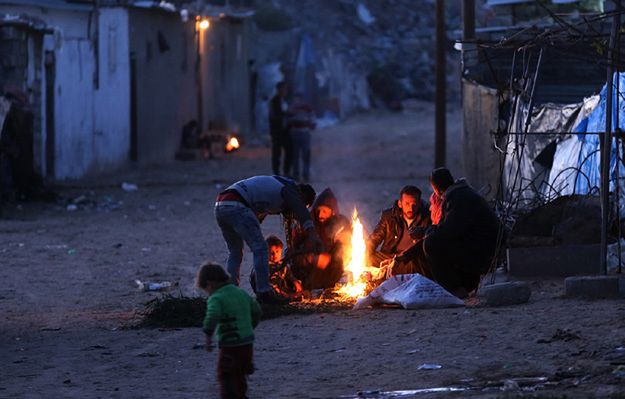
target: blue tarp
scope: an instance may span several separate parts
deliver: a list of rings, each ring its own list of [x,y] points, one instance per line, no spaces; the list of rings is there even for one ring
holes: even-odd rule
[[[553,136],[549,134],[530,136],[516,136],[508,142],[506,149],[507,155],[504,177],[514,176],[506,180],[507,191],[511,202],[520,202],[521,206],[525,204],[532,204],[538,194],[544,200],[549,201],[560,195],[581,194],[599,194],[600,183],[600,143],[603,135],[595,134],[574,134],[578,133],[600,133],[605,132],[607,88],[605,84],[599,94],[586,98],[583,102],[576,104],[544,104],[534,107],[530,121],[529,131],[553,132]],[[620,130],[625,131],[625,73],[614,74],[612,101],[612,123],[614,132],[617,125]],[[519,102],[516,118],[510,122],[512,127],[511,132],[523,132],[529,105]],[[536,161],[539,155],[548,145],[555,141],[556,149],[551,166],[544,168]],[[622,153],[622,148],[618,148],[613,138],[610,171],[610,191],[614,192],[616,188],[617,149]],[[618,166],[621,190],[625,193],[625,167],[619,161]]]
[[[585,194],[596,188],[600,187],[600,140],[603,138],[599,135],[575,135],[581,144],[577,165],[581,172],[582,176],[578,176],[575,183],[575,192],[579,194]],[[587,118],[583,119],[572,131],[576,133],[587,132],[604,132],[606,127],[606,113],[607,85],[604,85],[600,93],[600,100],[598,105]],[[614,74],[612,98],[612,129],[615,130],[618,116],[618,127],[625,132],[625,95],[625,73]],[[616,141],[612,139],[612,154],[610,166],[610,190],[614,191],[616,187]],[[625,168],[619,162],[619,177],[625,177]],[[617,83],[618,87],[619,95],[617,95]]]

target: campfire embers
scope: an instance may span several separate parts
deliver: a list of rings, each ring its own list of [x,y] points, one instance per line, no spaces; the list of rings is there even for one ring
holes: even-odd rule
[[[239,149],[240,147],[240,143],[237,137],[235,136],[231,136],[227,141],[227,142],[224,149],[226,153],[230,153],[235,151]]]
[[[366,266],[366,246],[363,226],[358,217],[357,211],[355,208],[352,220],[352,231],[350,260],[345,269],[345,273],[348,278],[347,283],[337,291],[337,294],[354,299],[360,298],[366,294],[367,283],[364,278],[368,271],[370,273],[375,269],[370,267]]]

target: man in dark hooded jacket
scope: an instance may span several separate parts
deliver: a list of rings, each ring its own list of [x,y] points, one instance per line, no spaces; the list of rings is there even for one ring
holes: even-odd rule
[[[315,199],[311,208],[311,216],[315,229],[325,249],[320,253],[305,253],[299,254],[293,258],[292,269],[295,275],[301,280],[304,290],[331,288],[339,281],[343,274],[344,249],[348,247],[351,236],[351,224],[349,219],[339,213],[338,202],[331,189],[327,188]],[[294,240],[294,253],[298,253],[300,248],[298,236]]]
[[[370,266],[378,267],[384,262],[401,255],[423,238],[423,232],[430,223],[430,217],[427,203],[421,200],[421,192],[417,187],[409,185],[402,188],[399,198],[393,206],[383,211],[379,221],[368,239],[367,245],[368,259]],[[427,277],[431,276],[424,266],[424,258],[422,254],[413,254],[409,257],[401,258],[392,264],[391,275],[415,273],[419,273]]]
[[[440,168],[433,171],[430,179],[432,188],[436,194],[442,198],[442,214],[440,222],[429,229],[423,242],[423,248],[435,280],[448,291],[461,298],[466,297],[467,293],[474,290],[478,287],[481,274],[487,273],[495,256],[497,239],[500,225],[498,218],[485,199],[481,196],[463,180],[455,181],[447,168]]]

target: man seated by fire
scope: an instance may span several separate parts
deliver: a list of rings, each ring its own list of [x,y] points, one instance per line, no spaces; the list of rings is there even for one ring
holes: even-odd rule
[[[286,297],[296,298],[302,294],[302,284],[293,274],[286,262],[283,262],[282,256],[284,248],[283,242],[276,235],[270,235],[266,240],[269,253],[269,277],[270,283],[275,292]],[[250,285],[256,294],[255,273],[253,269],[250,275]]]
[[[324,250],[320,253],[309,252],[302,244],[304,237],[299,229],[294,229],[293,248],[289,250],[288,257],[292,259],[291,267],[296,277],[302,280],[303,288],[307,290],[332,288],[340,280],[343,274],[345,249],[349,247],[351,236],[351,224],[348,218],[339,213],[338,202],[331,189],[326,188],[315,200],[311,208],[311,215],[315,229],[323,245]]]
[[[368,238],[367,245],[368,262],[371,267],[387,267],[391,269],[385,274],[389,277],[393,275],[419,273],[427,277],[431,276],[425,264],[425,258],[423,254],[413,250],[410,257],[400,257],[404,252],[422,240],[424,231],[430,224],[430,216],[427,203],[421,199],[421,192],[416,186],[408,185],[401,189],[398,200],[389,208],[383,211],[379,220],[373,231]]]
[[[302,246],[314,253],[321,244],[307,208],[315,198],[315,190],[309,184],[296,184],[293,180],[279,176],[255,176],[235,183],[218,195],[215,204],[215,216],[229,251],[227,266],[233,284],[239,285],[240,278],[239,274],[243,256],[243,242],[247,243],[253,254],[253,264],[256,275],[255,281],[258,301],[269,303],[283,302],[288,299],[276,293],[269,284],[268,248],[259,225],[267,215],[281,214],[288,220],[297,219],[302,228],[304,238]]]
[[[462,179],[455,181],[447,168],[438,168],[431,173],[430,182],[435,194],[442,199],[440,221],[428,229],[422,246],[434,280],[447,290],[460,298],[464,298],[479,286],[480,276],[488,272],[495,256],[497,239],[500,226],[498,218],[485,199]]]

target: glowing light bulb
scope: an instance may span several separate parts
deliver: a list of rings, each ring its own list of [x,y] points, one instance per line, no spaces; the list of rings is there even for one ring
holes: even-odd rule
[[[210,21],[207,19],[202,19],[199,24],[199,28],[202,30],[205,30],[209,28],[210,26]]]

